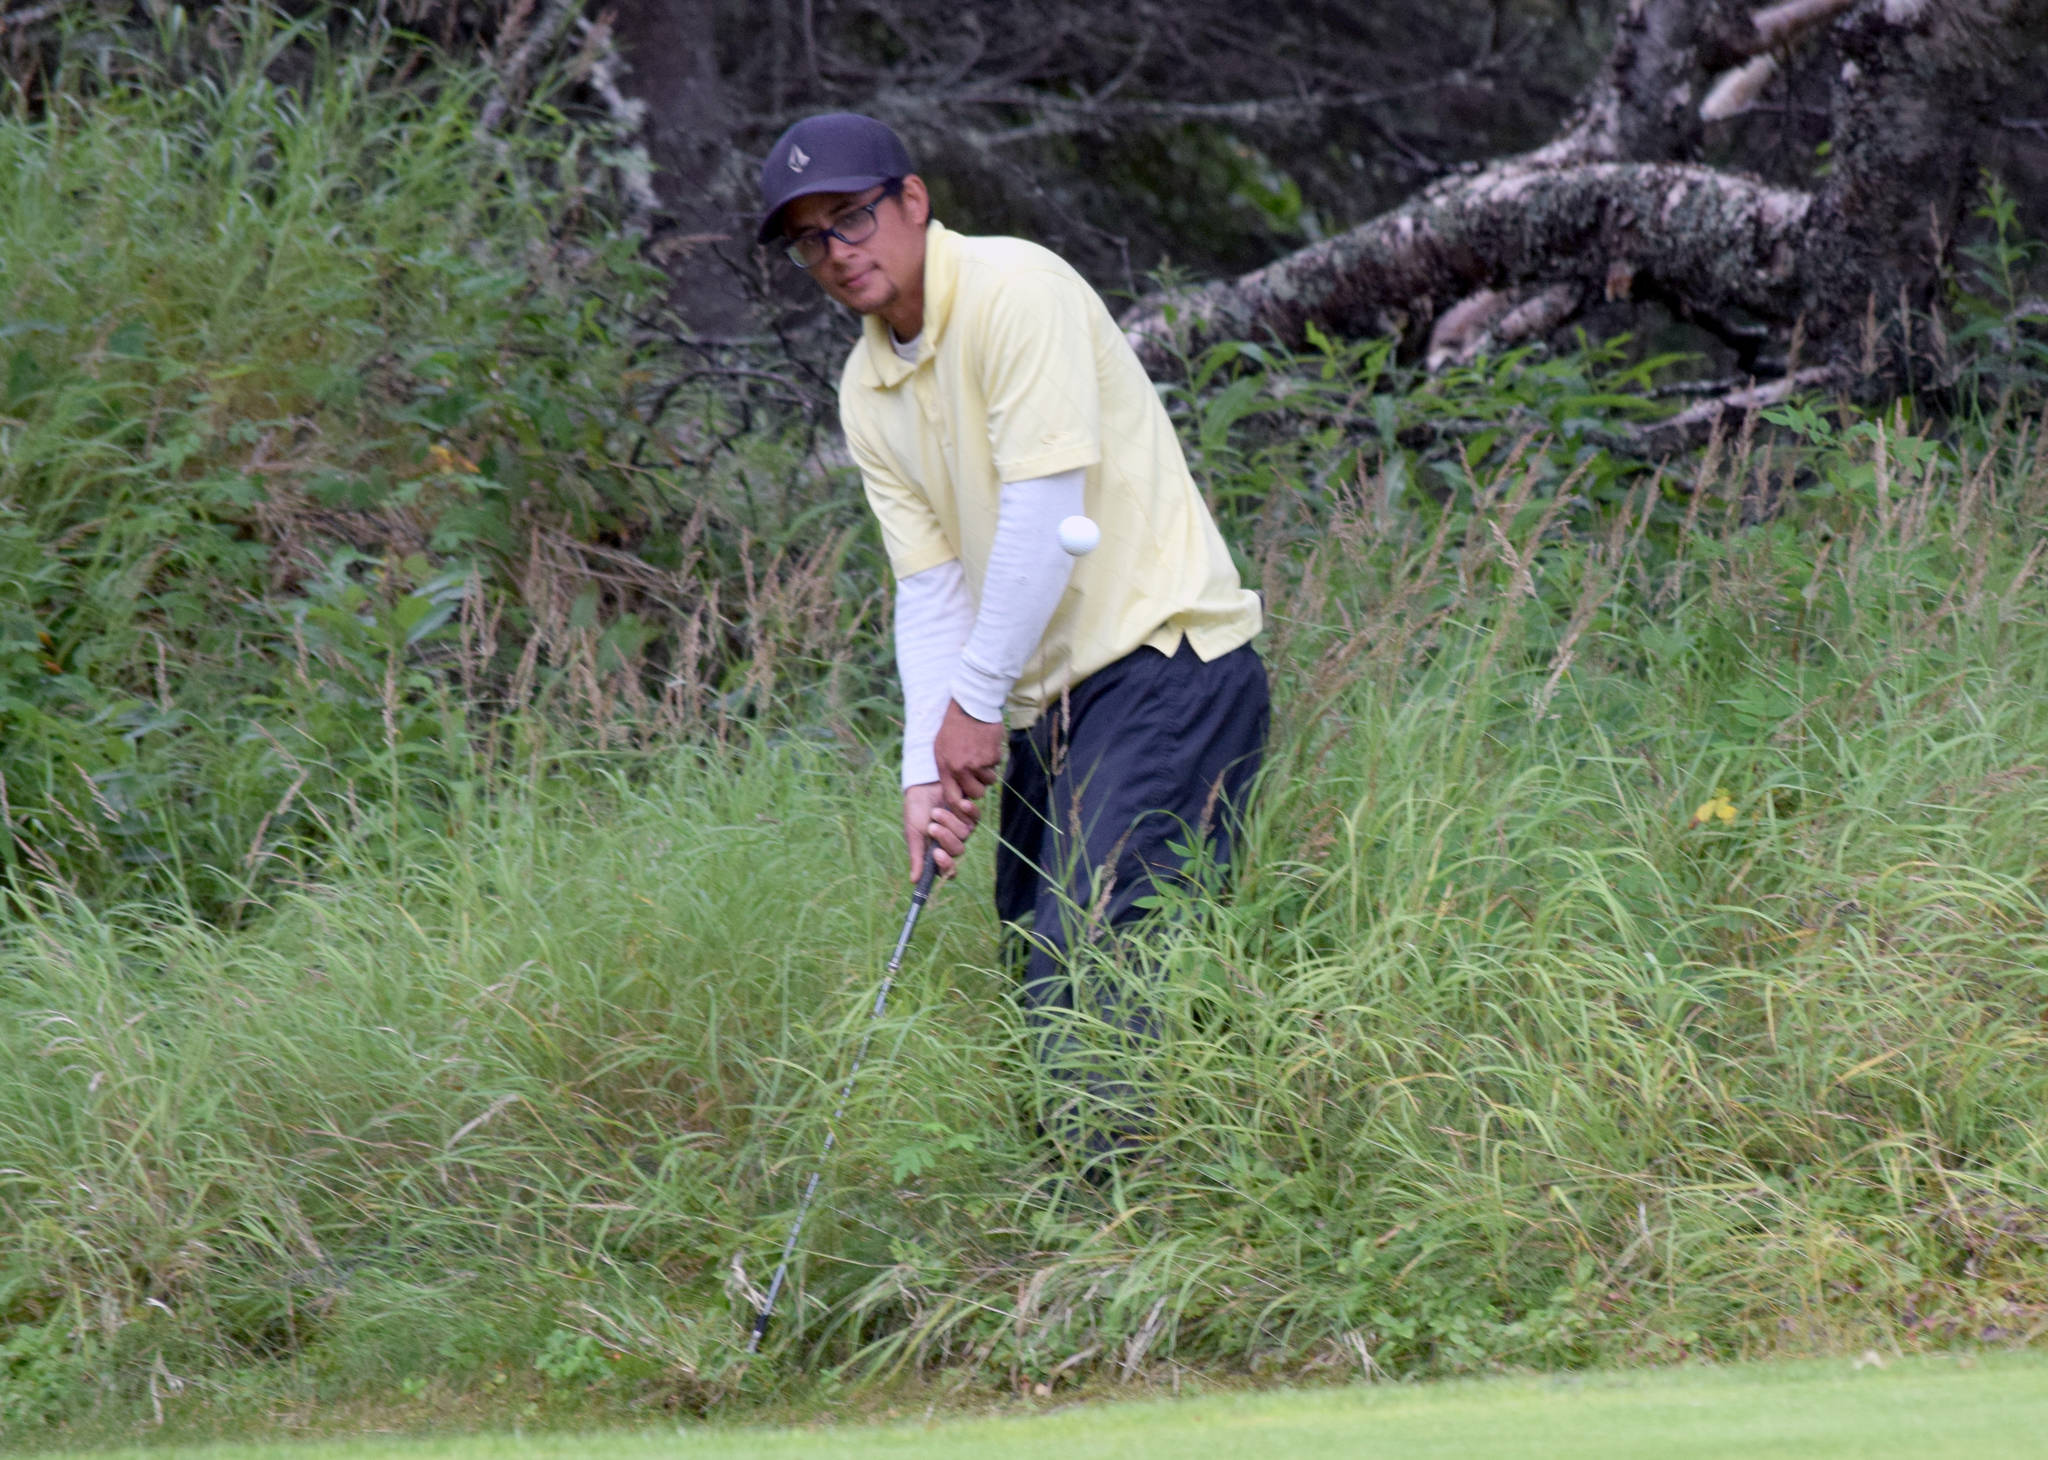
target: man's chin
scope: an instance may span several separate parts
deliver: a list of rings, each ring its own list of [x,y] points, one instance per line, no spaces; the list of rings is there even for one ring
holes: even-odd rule
[[[873,314],[885,308],[894,296],[895,291],[883,283],[873,283],[864,281],[851,288],[844,288],[834,291],[835,295],[843,305],[861,315]]]

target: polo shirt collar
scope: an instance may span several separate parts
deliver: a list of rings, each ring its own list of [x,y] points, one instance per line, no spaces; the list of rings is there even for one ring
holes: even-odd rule
[[[863,319],[861,370],[862,383],[874,389],[894,389],[929,358],[944,334],[956,290],[959,267],[959,237],[934,219],[928,223],[924,258],[924,318],[916,363],[905,361],[892,348],[888,327],[877,314]]]

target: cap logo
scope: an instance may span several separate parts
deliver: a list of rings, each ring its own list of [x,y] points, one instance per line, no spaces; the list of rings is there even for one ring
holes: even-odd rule
[[[809,163],[811,159],[800,146],[793,146],[788,159],[789,169],[793,172],[800,173]]]

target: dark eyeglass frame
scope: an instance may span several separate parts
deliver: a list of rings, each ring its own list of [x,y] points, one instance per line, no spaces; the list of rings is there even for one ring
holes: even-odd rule
[[[872,201],[849,210],[828,227],[810,230],[784,240],[783,252],[793,265],[807,271],[824,262],[830,255],[830,239],[836,239],[853,247],[873,237],[879,226],[877,210],[882,203],[901,194],[904,179],[889,179],[882,184],[883,191]],[[816,256],[807,262],[802,253],[811,247],[817,250]]]

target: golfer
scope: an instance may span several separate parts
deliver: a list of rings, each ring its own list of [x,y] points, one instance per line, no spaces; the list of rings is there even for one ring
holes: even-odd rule
[[[864,318],[840,379],[840,419],[896,578],[895,645],[904,698],[903,828],[914,878],[929,846],[948,876],[980,820],[985,792],[1001,783],[994,901],[1022,965],[1021,992],[1042,1063],[1071,1094],[1066,1108],[1096,1107],[1081,1141],[1096,1155],[1141,1132],[1147,1114],[1118,1073],[1077,1054],[1071,1015],[1085,1012],[1149,1040],[1155,1023],[1141,987],[1108,988],[1078,1000],[1068,952],[1140,919],[1158,882],[1186,877],[1187,850],[1204,842],[1215,866],[1228,866],[1234,820],[1261,756],[1269,722],[1267,675],[1251,643],[1261,624],[1258,596],[1243,587],[1153,386],[1102,300],[1069,264],[1030,241],[957,235],[932,217],[930,196],[897,135],[867,116],[828,113],[798,122],[780,137],[761,168],[762,243],[779,243],[828,296]]]

